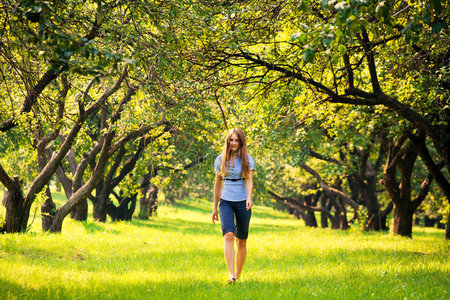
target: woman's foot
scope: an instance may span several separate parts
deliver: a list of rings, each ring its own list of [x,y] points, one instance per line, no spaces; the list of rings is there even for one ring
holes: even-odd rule
[[[227,284],[232,284],[236,282],[236,275],[235,275],[231,273],[229,273],[229,279],[227,280]]]

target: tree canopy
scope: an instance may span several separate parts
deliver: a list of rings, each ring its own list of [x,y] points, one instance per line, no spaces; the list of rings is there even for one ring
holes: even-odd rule
[[[255,177],[256,197],[259,202],[288,209],[315,227],[314,211],[322,212],[322,227],[330,220],[332,227],[346,229],[349,223],[357,221],[366,230],[387,229],[387,215],[394,211],[394,233],[410,237],[414,212],[433,210],[434,215],[448,219],[450,198],[450,102],[450,42],[448,26],[449,3],[437,0],[421,1],[337,0],[273,1],[11,1],[3,1],[0,11],[1,24],[0,53],[0,127],[1,135],[0,180],[7,192],[4,232],[26,231],[30,207],[40,192],[45,191],[46,195],[42,210],[46,224],[43,230],[60,231],[63,219],[70,213],[77,219],[85,219],[88,200],[94,204],[94,218],[104,222],[108,215],[114,220],[131,218],[139,198],[141,205],[140,217],[147,218],[160,190],[174,202],[188,186],[193,193],[208,195],[212,192],[212,162],[221,149],[225,129],[240,127],[247,133],[250,150],[257,162]],[[57,177],[63,186],[69,202],[58,208],[53,203],[49,186]]]

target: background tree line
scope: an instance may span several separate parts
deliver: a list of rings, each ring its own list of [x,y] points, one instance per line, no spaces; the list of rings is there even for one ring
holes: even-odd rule
[[[449,58],[448,3],[441,1],[183,1],[170,0],[149,3],[142,1],[50,1],[7,1],[2,5],[1,76],[0,88],[2,92],[0,180],[7,190],[4,232],[18,232],[26,229],[32,203],[41,198],[44,230],[61,231],[62,222],[69,213],[78,220],[86,220],[88,202],[92,202],[94,219],[130,220],[139,197],[141,218],[148,218],[156,208],[158,191],[162,188],[168,202],[189,194],[211,196],[212,158],[220,152],[222,134],[228,128],[239,126],[245,130],[258,165],[255,181],[256,198],[263,203],[285,208],[312,226],[318,226],[314,212],[321,212],[321,226],[345,229],[356,220],[364,230],[386,230],[388,225],[387,218],[392,212],[394,234],[411,236],[414,213],[449,220],[449,180]],[[57,209],[52,201],[49,183],[52,178],[60,181],[68,200]],[[448,224],[444,237],[450,235]]]

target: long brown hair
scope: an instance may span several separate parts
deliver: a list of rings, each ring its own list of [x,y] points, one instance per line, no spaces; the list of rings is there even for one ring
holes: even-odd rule
[[[233,133],[237,135],[239,143],[238,157],[241,163],[241,176],[246,179],[249,175],[250,171],[249,161],[247,153],[246,143],[245,136],[242,130],[238,128],[234,128],[229,130],[226,137],[222,152],[222,158],[220,172],[221,177],[226,175],[226,165],[227,161],[229,166],[231,162],[231,153],[230,140]]]

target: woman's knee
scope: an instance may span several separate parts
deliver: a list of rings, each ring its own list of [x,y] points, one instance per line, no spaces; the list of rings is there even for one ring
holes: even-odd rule
[[[247,241],[246,239],[242,239],[236,238],[236,241],[237,247],[246,247],[246,241]]]
[[[228,232],[224,234],[224,240],[226,241],[233,242],[235,239],[235,234],[232,232]]]

